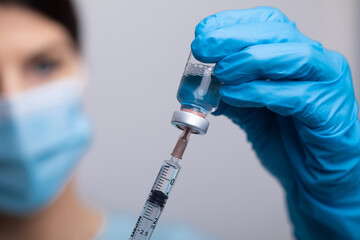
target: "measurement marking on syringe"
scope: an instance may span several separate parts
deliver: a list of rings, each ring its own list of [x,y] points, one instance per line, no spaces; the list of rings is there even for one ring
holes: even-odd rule
[[[170,168],[168,167],[171,166],[171,167],[176,168],[175,166],[169,163],[166,164],[169,165],[169,166],[167,166],[165,164],[165,168],[166,167]]]
[[[144,216],[144,218],[150,221],[153,221],[153,219],[149,218]]]
[[[149,203],[148,207],[145,212],[144,215],[150,217],[150,215],[152,211],[153,208]]]
[[[150,214],[152,210],[152,208],[150,209],[148,208],[145,213],[148,214]]]

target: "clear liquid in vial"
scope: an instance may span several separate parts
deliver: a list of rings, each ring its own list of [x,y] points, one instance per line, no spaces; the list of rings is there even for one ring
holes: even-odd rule
[[[213,74],[209,75],[183,75],[179,88],[178,93],[177,100],[181,103],[182,107],[195,107],[204,110],[206,114],[210,112],[215,111],[218,106],[220,101],[219,90],[221,83]]]

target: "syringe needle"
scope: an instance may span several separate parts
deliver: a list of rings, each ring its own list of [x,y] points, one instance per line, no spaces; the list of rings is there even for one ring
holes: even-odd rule
[[[190,135],[191,135],[191,129],[187,127],[186,127],[183,132],[179,139],[178,140],[174,148],[172,153],[170,154],[174,157],[180,159],[182,159],[182,157],[184,153],[188,143]]]

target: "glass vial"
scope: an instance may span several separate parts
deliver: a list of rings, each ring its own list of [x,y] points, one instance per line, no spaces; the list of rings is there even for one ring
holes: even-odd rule
[[[185,68],[177,94],[177,98],[181,105],[180,110],[175,112],[173,116],[172,123],[181,129],[185,129],[185,127],[191,128],[193,133],[201,134],[205,134],[209,124],[206,118],[207,114],[216,110],[220,102],[219,89],[222,83],[213,75],[215,64],[211,64],[203,63],[195,59],[191,52],[187,62]]]
[[[215,77],[213,73],[215,64],[208,64],[200,62],[194,58],[193,53],[192,55],[191,51],[187,62],[185,68],[177,94],[177,98],[181,105],[181,110],[188,111],[203,117],[206,117],[209,112],[215,111],[219,104],[220,100],[219,92],[219,88],[221,84],[219,80]]]

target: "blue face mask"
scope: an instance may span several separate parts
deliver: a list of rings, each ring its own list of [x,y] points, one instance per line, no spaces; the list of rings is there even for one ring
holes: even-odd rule
[[[70,177],[76,165],[86,149],[91,137],[91,127],[87,117],[84,113],[81,101],[82,93],[79,81],[73,80],[62,80],[29,91],[9,99],[0,99],[0,212],[15,215],[25,215],[33,212],[49,204],[59,193]]]

